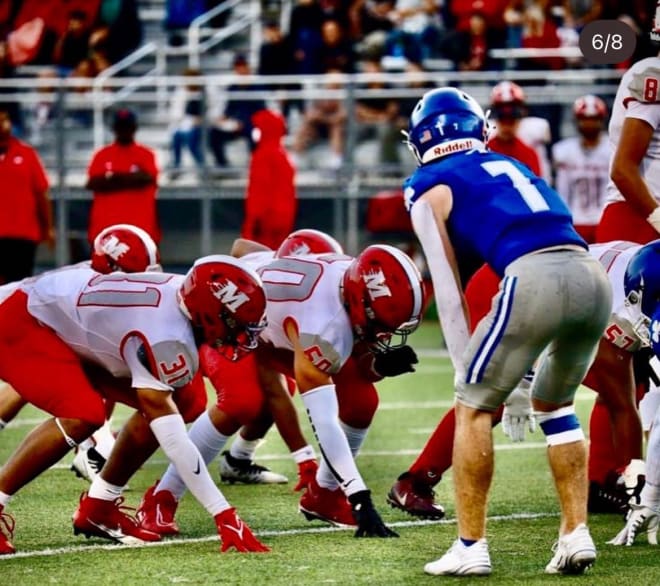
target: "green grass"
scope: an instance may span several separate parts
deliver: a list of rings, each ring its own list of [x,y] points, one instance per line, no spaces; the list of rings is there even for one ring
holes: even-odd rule
[[[273,550],[268,554],[220,554],[213,521],[189,495],[182,501],[178,515],[182,536],[154,547],[130,548],[107,545],[103,540],[88,540],[72,535],[71,516],[86,484],[68,470],[71,456],[27,486],[14,499],[9,507],[17,522],[14,543],[20,554],[0,559],[1,584],[10,586],[54,584],[76,585],[195,584],[257,585],[346,584],[433,584],[443,579],[424,575],[423,564],[440,556],[456,537],[451,477],[448,473],[437,488],[437,499],[446,506],[447,519],[439,523],[419,522],[385,505],[385,495],[397,475],[407,468],[452,400],[452,373],[447,359],[423,356],[415,374],[384,381],[379,385],[381,405],[358,462],[384,519],[399,531],[400,540],[355,540],[347,530],[330,530],[320,523],[308,523],[297,511],[298,495],[292,492],[293,484],[276,486],[222,486],[223,491],[250,525]],[[566,580],[595,585],[660,584],[660,565],[657,549],[642,542],[631,548],[615,548],[605,544],[623,525],[618,515],[592,516],[589,524],[600,552],[597,563],[587,576],[563,579],[542,574],[558,530],[558,508],[539,432],[529,437],[526,444],[514,445],[496,429],[496,472],[490,501],[488,534],[494,571],[490,579],[460,579],[460,583],[543,584]],[[261,461],[295,479],[295,467],[277,433],[271,433],[259,451]],[[126,498],[128,504],[136,507],[144,490],[164,471],[166,463],[160,451],[132,480]],[[4,461],[29,428],[26,421],[43,416],[29,407],[0,436],[0,462]],[[429,323],[415,337],[413,343],[420,349],[434,347],[438,342],[437,324]],[[584,426],[594,397],[587,390],[579,392],[578,411]],[[124,420],[128,411],[119,408],[116,421]]]

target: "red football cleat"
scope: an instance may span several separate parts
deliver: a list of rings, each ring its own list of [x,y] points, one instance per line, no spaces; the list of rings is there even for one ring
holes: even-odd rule
[[[79,505],[73,516],[73,528],[76,535],[81,533],[87,537],[96,536],[129,545],[134,545],[148,542],[159,541],[161,538],[159,534],[142,528],[135,518],[126,513],[127,510],[134,510],[127,507],[122,507],[123,496],[113,501],[107,501],[90,497],[84,492],[81,496]]]
[[[223,511],[214,517],[222,543],[221,548],[221,552],[225,552],[234,547],[238,552],[269,552],[270,548],[258,540],[247,525],[240,518],[233,507]]]
[[[342,490],[339,488],[331,490],[320,487],[315,478],[308,485],[300,500],[299,507],[299,511],[310,521],[317,519],[340,527],[355,527],[357,524],[353,516],[350,504]]]
[[[136,513],[136,517],[139,523],[142,528],[159,534],[162,536],[173,535],[178,535],[180,531],[175,519],[175,515],[178,505],[178,503],[172,493],[166,490],[161,490],[155,493],[154,492],[158,482],[155,483],[144,495]]]
[[[401,475],[391,488],[387,496],[387,501],[392,507],[400,509],[413,516],[425,519],[439,520],[445,516],[444,508],[440,505],[435,503],[434,499],[435,493],[430,485],[415,479],[412,474],[406,472]]]

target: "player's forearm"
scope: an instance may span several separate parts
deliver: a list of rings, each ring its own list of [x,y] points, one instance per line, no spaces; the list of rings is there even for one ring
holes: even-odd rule
[[[611,173],[611,177],[617,188],[629,204],[641,215],[646,218],[659,206],[649,189],[638,169],[631,165],[622,163],[614,162]]]

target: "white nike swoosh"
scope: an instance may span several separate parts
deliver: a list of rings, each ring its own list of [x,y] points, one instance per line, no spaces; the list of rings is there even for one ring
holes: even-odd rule
[[[116,540],[121,543],[126,544],[139,544],[144,543],[143,540],[133,536],[126,535],[120,528],[112,529],[102,524],[98,524],[88,518],[89,523],[97,528],[103,532],[109,537]]]

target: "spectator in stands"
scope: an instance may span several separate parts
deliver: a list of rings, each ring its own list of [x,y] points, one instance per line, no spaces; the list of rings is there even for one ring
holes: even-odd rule
[[[316,0],[297,0],[291,11],[289,26],[289,35],[293,52],[294,66],[295,72],[301,74],[315,74],[323,72],[319,59],[321,43],[321,26],[324,19],[324,14]]]
[[[137,0],[110,0],[101,2],[97,26],[107,28],[106,56],[110,63],[115,63],[137,49],[141,45],[143,37],[142,23],[138,11]]]
[[[354,72],[355,56],[352,44],[348,39],[347,33],[341,26],[339,20],[329,19],[324,21],[321,27],[321,37],[322,43],[320,49],[320,58],[321,72],[332,70],[338,70],[347,73]]]
[[[295,73],[293,66],[293,52],[289,36],[284,34],[277,19],[269,19],[264,21],[262,34],[263,39],[259,52],[258,74],[263,76],[276,75],[291,75]],[[296,108],[301,111],[303,110],[302,101],[298,99],[282,99],[280,103],[280,107],[286,118],[291,108]],[[289,90],[300,89],[300,84],[282,83],[268,85],[268,91]]]
[[[275,111],[264,109],[255,113],[252,118],[252,123],[256,137],[256,145],[250,161],[245,207],[245,218],[240,237],[258,242],[274,250],[278,248],[284,239],[293,231],[297,206],[295,182],[295,169],[289,156],[282,143],[286,130],[286,123],[282,115]]]
[[[30,146],[12,135],[12,125],[9,112],[5,105],[0,103],[0,183],[3,187],[0,202],[0,284],[19,280],[31,275],[33,271],[37,247],[40,242],[46,242],[52,249],[55,239],[51,202],[48,193],[49,185],[45,170],[36,151]]]
[[[136,115],[129,109],[120,109],[115,112],[113,119],[114,142],[95,152],[89,166],[86,188],[93,192],[93,196],[88,229],[88,240],[91,245],[98,233],[109,225],[116,224],[129,223],[144,229],[158,245],[161,237],[156,204],[158,171],[155,154],[151,149],[135,141],[135,134],[138,128]]]
[[[485,14],[479,11],[475,11],[470,15],[468,28],[462,31],[456,30],[447,34],[441,43],[441,53],[454,62],[455,68],[460,71],[481,71],[493,69],[496,65],[489,56],[489,50],[493,47],[494,43]]]
[[[202,146],[202,133],[204,105],[203,87],[199,81],[191,81],[177,88],[170,103],[170,128],[172,157],[170,175],[172,179],[178,177],[183,149],[187,148],[198,168],[202,168],[204,164],[204,154]],[[183,72],[183,77],[201,77],[201,70],[189,68]]]
[[[557,32],[557,27],[552,20],[546,15],[541,7],[536,4],[532,4],[525,9],[523,20],[524,25],[522,31],[521,46],[524,48],[557,49],[561,46],[561,42]],[[564,66],[564,60],[560,57],[536,57],[520,61],[520,66],[525,69],[558,70]]]
[[[14,96],[18,90],[10,87],[0,87],[0,96],[4,99],[0,104],[8,113],[13,127],[14,136],[21,137],[24,133],[23,116],[18,99],[9,99],[10,96]],[[0,40],[0,79],[6,79],[14,77],[15,73],[15,69],[11,63],[8,51],[8,47],[6,41]]]
[[[388,165],[398,165],[398,146],[399,140],[392,140],[391,126],[396,122],[399,110],[398,101],[394,98],[380,95],[371,97],[363,97],[356,100],[355,105],[355,118],[367,135],[371,134],[375,130],[379,143],[379,160]],[[361,69],[363,73],[370,74],[384,74],[379,58],[370,57],[361,61]],[[376,92],[388,89],[383,75],[365,83],[363,88]]]
[[[436,53],[443,24],[440,19],[440,2],[436,0],[397,0],[391,17],[394,21],[395,26],[388,36],[386,44],[386,54],[397,57],[403,57],[416,62],[434,56]]]
[[[218,104],[212,120],[212,126],[209,131],[209,144],[217,166],[225,168],[228,164],[225,151],[225,146],[228,141],[242,138],[248,141],[251,150],[255,147],[251,136],[252,128],[251,120],[254,113],[265,108],[265,102],[262,98],[249,99],[232,97],[232,92],[252,92],[256,95],[264,92],[262,87],[245,81],[245,78],[251,74],[251,68],[245,55],[239,53],[235,55],[233,62],[233,69],[237,79],[225,89],[225,106]]]
[[[329,168],[338,169],[343,161],[345,137],[345,129],[347,114],[343,100],[335,97],[323,97],[318,99],[310,99],[305,109],[302,121],[294,137],[293,146],[293,153],[298,163],[311,141],[320,136],[329,138],[331,153],[328,163]],[[327,72],[324,87],[330,90],[336,90],[342,88],[341,75],[337,70]]]
[[[81,10],[72,10],[69,14],[68,24],[64,34],[57,39],[53,52],[52,60],[53,64],[57,66],[61,75],[67,75],[76,68],[78,64],[88,56],[90,36],[91,32],[90,23],[87,22],[87,14]]]
[[[384,54],[386,41],[390,32],[394,27],[394,22],[391,16],[394,10],[395,0],[354,0],[349,9],[351,39],[356,43],[356,51],[362,54],[367,53]]]

